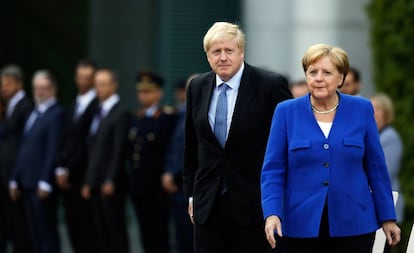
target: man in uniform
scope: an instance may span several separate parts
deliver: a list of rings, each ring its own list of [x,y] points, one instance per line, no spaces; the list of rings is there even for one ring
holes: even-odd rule
[[[139,222],[143,247],[146,252],[150,252],[165,253],[169,252],[169,239],[168,235],[169,213],[168,196],[161,186],[161,178],[163,171],[165,153],[171,137],[175,121],[172,109],[164,108],[160,106],[161,99],[163,94],[162,89],[163,81],[161,77],[154,73],[145,71],[137,74],[137,86],[136,86],[138,102],[142,108],[138,112],[133,119],[129,134],[130,145],[131,155],[130,153],[129,190],[130,196]]]

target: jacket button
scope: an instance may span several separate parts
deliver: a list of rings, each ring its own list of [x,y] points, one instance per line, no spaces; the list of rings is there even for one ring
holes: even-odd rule
[[[323,182],[324,186],[328,186],[329,184],[329,182],[327,181],[325,181]]]
[[[329,144],[324,144],[323,147],[325,150],[329,149]]]
[[[329,168],[329,164],[330,163],[326,162],[322,165],[326,168]]]

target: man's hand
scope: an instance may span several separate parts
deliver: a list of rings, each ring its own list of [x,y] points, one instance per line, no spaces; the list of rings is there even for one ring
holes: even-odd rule
[[[20,196],[20,190],[16,187],[12,188],[9,188],[9,193],[10,197],[12,200],[12,201],[16,202],[17,200]]]
[[[108,181],[104,183],[103,183],[101,187],[101,194],[106,197],[109,197],[114,195],[115,191],[115,187],[113,183]]]
[[[194,222],[193,211],[193,201],[192,198],[189,202],[188,211],[189,216],[192,223],[195,224]]]
[[[69,178],[68,174],[58,174],[60,175],[56,175],[56,181],[59,188],[63,190],[69,190],[70,188],[70,186],[68,178]]]
[[[391,221],[387,221],[382,224],[382,227],[385,234],[387,241],[390,246],[394,246],[398,244],[401,238],[401,231],[399,227],[397,226],[395,222]]]
[[[167,193],[172,194],[176,193],[178,191],[178,187],[176,185],[174,181],[174,178],[172,174],[168,172],[167,172],[163,174],[161,178],[161,182],[164,189]]]
[[[91,196],[91,192],[90,187],[88,184],[84,184],[82,187],[81,192],[82,197],[87,200],[89,200]]]
[[[37,189],[37,195],[40,200],[44,200],[47,199],[48,195],[49,197],[49,192],[48,192],[44,190],[39,187]]]
[[[284,236],[282,234],[282,229],[281,222],[278,216],[274,215],[273,215],[266,218],[265,227],[266,238],[270,245],[273,249],[276,248],[276,241],[274,233],[276,231],[278,236],[280,237]]]

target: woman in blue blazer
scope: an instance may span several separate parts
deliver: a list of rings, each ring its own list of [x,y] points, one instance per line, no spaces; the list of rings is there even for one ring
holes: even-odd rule
[[[308,49],[302,61],[309,90],[309,95],[280,103],[275,110],[261,177],[262,204],[266,225],[265,229],[267,238],[272,247],[276,247],[274,233],[285,237],[287,252],[327,252],[366,253],[371,252],[376,229],[382,226],[390,245],[396,245],[400,239],[400,230],[395,223],[396,219],[389,176],[381,147],[370,101],[359,97],[354,97],[342,94],[336,90],[342,85],[349,67],[348,57],[345,51],[339,48],[323,44],[315,44]]]

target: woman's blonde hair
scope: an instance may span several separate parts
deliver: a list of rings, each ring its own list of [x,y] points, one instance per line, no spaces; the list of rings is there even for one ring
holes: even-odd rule
[[[326,44],[315,44],[308,48],[303,57],[302,62],[302,66],[305,73],[309,66],[324,56],[328,56],[336,67],[339,73],[343,75],[343,79],[342,84],[344,80],[349,69],[349,61],[347,53],[341,48]]]
[[[371,100],[375,101],[377,105],[378,106],[383,110],[384,118],[384,122],[386,125],[391,124],[394,119],[394,115],[395,116],[393,103],[390,97],[382,92],[371,97]]]
[[[227,39],[234,40],[238,47],[243,51],[244,51],[245,43],[245,36],[238,25],[236,24],[231,23],[227,22],[215,22],[210,28],[205,35],[203,41],[203,48],[206,53],[209,49],[212,43],[220,40]]]

